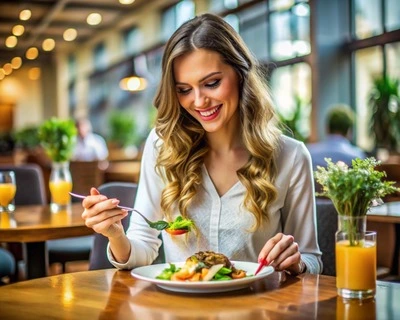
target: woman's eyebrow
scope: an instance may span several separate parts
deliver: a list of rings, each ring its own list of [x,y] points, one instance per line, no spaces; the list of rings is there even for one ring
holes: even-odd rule
[[[217,72],[213,72],[205,76],[198,81],[201,82],[207,79],[208,78],[218,74],[222,74],[222,72],[218,71]],[[179,82],[174,83],[177,85],[184,85],[187,83]]]

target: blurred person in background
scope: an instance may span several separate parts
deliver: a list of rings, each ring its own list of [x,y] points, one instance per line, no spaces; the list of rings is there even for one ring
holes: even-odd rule
[[[88,118],[78,118],[76,121],[76,126],[78,132],[77,141],[72,159],[76,161],[103,161],[107,159],[109,153],[107,145],[105,140],[101,135],[95,134],[92,130],[92,126]]]
[[[320,166],[325,167],[326,163],[325,158],[331,158],[333,162],[342,161],[350,166],[353,159],[358,158],[364,159],[366,156],[365,152],[358,147],[352,144],[350,140],[352,135],[352,131],[354,126],[354,112],[346,105],[333,105],[328,112],[326,121],[327,135],[325,139],[319,142],[307,144],[307,147],[311,155],[314,171]]]

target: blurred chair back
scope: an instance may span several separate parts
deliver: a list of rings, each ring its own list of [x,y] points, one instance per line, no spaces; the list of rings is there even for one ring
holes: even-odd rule
[[[14,256],[7,250],[1,247],[0,248],[0,285],[2,285],[8,283],[3,281],[4,277],[9,279],[6,279],[10,281],[14,274],[15,273],[16,265]]]
[[[317,198],[316,200],[317,222],[318,240],[320,248],[322,252],[323,271],[322,274],[332,276],[336,276],[335,259],[335,234],[338,228],[338,214],[331,200],[322,198]]]
[[[70,161],[70,170],[72,178],[73,184],[73,191],[80,194],[89,195],[91,186],[96,188],[102,184],[104,179],[104,169],[101,168],[104,162],[100,161]],[[73,201],[79,201],[81,200],[73,199]]]
[[[12,170],[15,172],[16,180],[16,186],[17,188],[15,198],[15,205],[24,205],[45,204],[47,203],[47,199],[43,176],[42,171],[40,166],[36,164],[25,164],[16,166],[10,165],[0,165],[0,171],[8,170]]]
[[[395,186],[400,188],[400,163],[383,163],[376,167],[377,170],[386,172],[386,176],[383,180],[389,181],[393,181],[395,182]],[[386,196],[382,199],[384,202],[399,201],[400,201],[400,192],[397,192]]]
[[[103,194],[109,198],[116,198],[120,200],[121,205],[133,207],[135,200],[137,188],[137,184],[128,182],[109,182],[102,185],[98,187],[99,192]],[[107,252],[108,238],[96,233],[94,236],[94,241],[92,251],[90,256],[89,265],[89,270],[102,269],[113,268],[113,265],[109,261],[107,257]],[[122,222],[125,232],[129,225],[130,214],[122,220]]]
[[[121,205],[133,207],[135,201],[137,189],[137,184],[130,182],[109,182],[99,186],[98,190],[109,198],[116,198],[120,200]],[[94,242],[90,258],[89,269],[91,270],[113,268],[113,265],[109,261],[107,257],[107,252],[108,238],[96,233],[94,236]],[[159,254],[153,263],[153,264],[165,262],[165,256],[163,246],[162,244],[159,249]],[[129,228],[130,214],[121,221],[125,231]],[[161,235],[160,238],[162,241]]]
[[[13,165],[0,165],[0,171],[11,170],[15,172],[16,182],[16,186],[15,205],[27,205],[46,204],[47,202],[46,190],[43,177],[41,166],[31,163],[33,164]],[[13,255],[17,263],[14,266],[14,271],[10,281],[16,281],[18,278],[18,262],[24,260],[23,248],[20,242],[11,242],[7,244],[7,248]]]

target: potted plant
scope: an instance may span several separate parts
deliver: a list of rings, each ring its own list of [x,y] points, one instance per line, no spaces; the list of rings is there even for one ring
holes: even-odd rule
[[[375,148],[382,148],[386,149],[391,153],[400,151],[400,107],[399,84],[399,79],[392,79],[385,75],[374,79],[373,86],[369,95],[368,103],[371,109],[370,127],[375,137]]]
[[[306,142],[308,138],[308,133],[301,129],[301,125],[304,121],[305,115],[305,111],[310,106],[304,102],[299,96],[295,96],[295,108],[290,116],[286,117],[281,113],[277,109],[276,111],[282,127],[282,131],[287,135],[293,137],[293,138],[303,142]]]
[[[138,139],[136,131],[136,124],[134,116],[130,112],[114,111],[109,114],[108,122],[110,130],[108,138],[110,155],[109,154],[109,159],[133,158],[137,155],[137,148],[135,144]]]
[[[322,185],[322,191],[316,194],[330,198],[338,213],[338,230],[336,234],[336,281],[339,294],[346,298],[369,298],[375,294],[376,276],[376,233],[366,232],[366,215],[372,204],[378,204],[385,195],[398,191],[399,189],[394,186],[395,182],[383,180],[385,172],[374,169],[381,163],[374,158],[354,159],[350,168],[344,162],[333,163],[330,159],[326,159],[327,167],[318,166],[315,175],[316,181]]]
[[[52,161],[52,169],[51,169],[49,185],[51,197],[51,206],[53,211],[58,211],[66,208],[70,203],[71,199],[69,193],[72,189],[72,179],[69,167],[69,162],[72,156],[77,137],[77,130],[74,121],[68,119],[64,120],[56,118],[51,118],[43,123],[39,128],[38,135],[40,141],[47,154]]]

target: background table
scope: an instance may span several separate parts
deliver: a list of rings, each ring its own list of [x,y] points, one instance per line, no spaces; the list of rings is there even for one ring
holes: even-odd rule
[[[170,320],[177,319],[216,319],[220,320],[229,319],[252,320],[277,319],[354,319],[354,314],[359,319],[393,319],[400,314],[400,284],[383,282],[378,282],[376,299],[361,303],[346,303],[336,294],[335,277],[305,274],[297,277],[286,276],[281,273],[275,273],[262,280],[255,282],[250,288],[224,293],[201,294],[175,293],[163,290],[150,283],[132,278],[130,271],[116,271],[116,269],[106,269],[65,274],[11,284],[0,288],[0,307],[2,319],[40,319],[44,318],[59,319],[166,319]]]
[[[367,215],[367,220],[372,222],[376,222],[389,224],[393,224],[395,229],[395,242],[393,255],[392,268],[391,273],[395,275],[399,275],[400,241],[400,201],[395,201],[393,202],[388,202],[380,206],[374,207],[371,208]]]
[[[83,209],[81,203],[74,203],[68,210],[52,213],[49,205],[41,205],[17,206],[15,212],[11,214],[7,213],[0,213],[0,242],[20,242],[24,243],[26,259],[26,277],[29,279],[47,276],[48,260],[46,246],[46,240],[67,238],[72,237],[89,235],[95,232],[86,226],[81,216]]]

